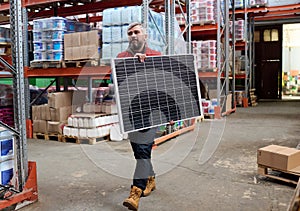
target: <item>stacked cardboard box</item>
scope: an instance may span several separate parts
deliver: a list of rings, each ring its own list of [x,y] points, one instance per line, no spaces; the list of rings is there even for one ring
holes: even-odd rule
[[[91,30],[93,31],[81,32],[66,34],[64,37],[64,56],[65,60],[71,60],[92,59],[99,59],[99,35],[97,30]]]
[[[62,129],[67,120],[68,116],[72,114],[72,100],[73,92],[58,92],[54,93],[48,93],[48,104],[33,106],[32,107],[33,132],[46,134],[51,133],[62,134]]]

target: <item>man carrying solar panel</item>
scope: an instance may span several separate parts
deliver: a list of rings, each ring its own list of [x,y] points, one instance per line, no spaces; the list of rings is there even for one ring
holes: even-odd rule
[[[138,210],[139,201],[141,196],[147,196],[156,188],[155,177],[151,161],[151,155],[152,147],[156,133],[156,128],[151,128],[138,131],[132,132],[128,134],[136,162],[136,166],[134,174],[133,183],[131,189],[130,194],[128,198],[124,200],[123,205],[127,207],[130,210]],[[126,51],[119,53],[117,57],[119,58],[130,57],[139,57],[140,62],[144,62],[146,56],[154,56],[161,55],[161,53],[157,51],[151,49],[147,47],[147,36],[146,31],[143,27],[141,23],[133,23],[128,26],[127,34],[128,34],[129,45]]]

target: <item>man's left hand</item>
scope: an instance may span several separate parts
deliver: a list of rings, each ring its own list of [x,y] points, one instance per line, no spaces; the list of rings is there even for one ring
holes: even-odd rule
[[[138,53],[136,53],[135,56],[136,58],[137,56],[140,62],[144,62],[146,58],[146,54]]]

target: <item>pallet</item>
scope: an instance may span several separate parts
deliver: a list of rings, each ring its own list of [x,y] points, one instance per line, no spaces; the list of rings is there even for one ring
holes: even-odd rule
[[[215,25],[216,23],[216,21],[214,20],[210,20],[212,21],[193,21],[192,24],[195,25],[201,25],[199,26],[208,25]]]
[[[45,69],[50,68],[62,68],[63,66],[63,61],[31,61],[30,63],[30,67],[33,68],[41,68]]]
[[[258,165],[258,174],[265,177],[273,179],[282,181],[287,183],[291,183],[292,184],[297,185],[300,175],[300,173],[296,173],[294,172],[281,170],[274,168],[266,166],[260,165]]]
[[[300,209],[300,180],[299,178],[298,184],[295,190],[293,197],[289,206],[288,211],[299,211]]]
[[[61,68],[74,67],[93,66],[98,66],[99,64],[99,60],[97,59],[86,59],[84,60],[70,60],[64,61],[66,60],[58,61],[31,61],[30,63],[30,67],[33,68],[41,68],[45,69],[50,68]]]
[[[58,141],[62,141],[62,136],[63,136],[62,134],[50,133],[46,134],[42,133],[33,133],[33,138],[36,139],[51,140]]]
[[[84,59],[82,60],[66,60],[62,62],[63,68],[70,67],[80,67],[87,66],[91,67],[98,66],[99,64],[99,59]]]
[[[84,138],[73,136],[68,136],[64,135],[62,138],[62,142],[69,143],[84,144],[88,144],[92,145],[98,143],[98,142],[107,141],[109,140],[109,135],[101,137],[93,138],[88,137]]]
[[[258,8],[265,7],[268,5],[266,4],[252,4],[254,5],[249,5],[250,8]]]

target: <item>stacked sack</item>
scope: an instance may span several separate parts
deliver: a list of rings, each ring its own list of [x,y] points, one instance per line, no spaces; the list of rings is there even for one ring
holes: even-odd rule
[[[203,70],[205,71],[209,69],[210,70],[216,71],[217,63],[217,50],[216,46],[217,42],[214,40],[207,40],[205,41],[192,41],[193,53],[195,56],[196,62],[196,66],[198,70]]]

